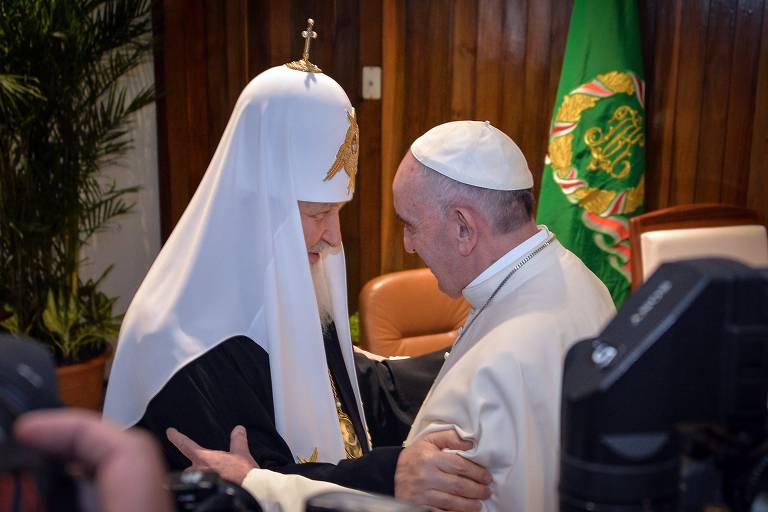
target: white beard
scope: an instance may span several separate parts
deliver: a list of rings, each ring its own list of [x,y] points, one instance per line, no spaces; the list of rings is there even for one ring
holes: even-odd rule
[[[314,264],[310,265],[311,272],[313,281],[320,319],[321,326],[323,330],[333,321],[331,293],[327,278],[322,263],[322,259],[323,255],[321,253],[321,259]]]

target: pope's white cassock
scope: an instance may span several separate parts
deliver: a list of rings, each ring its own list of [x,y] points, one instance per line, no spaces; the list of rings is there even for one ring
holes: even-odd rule
[[[613,304],[606,289],[577,257],[553,240],[512,275],[489,305],[482,311],[453,348],[414,423],[405,445],[430,432],[454,427],[462,437],[475,443],[474,449],[461,454],[489,469],[494,479],[493,496],[484,502],[484,510],[557,511],[557,489],[560,403],[562,367],[565,353],[576,341],[597,334],[614,312]],[[512,268],[547,241],[551,235],[545,227],[536,235],[510,252],[480,275],[462,292],[473,308],[466,325],[470,322]]]

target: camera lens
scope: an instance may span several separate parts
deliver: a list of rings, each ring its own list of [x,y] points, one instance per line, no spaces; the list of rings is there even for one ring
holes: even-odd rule
[[[25,412],[36,409],[56,407],[61,405],[58,395],[53,360],[49,352],[40,345],[30,340],[20,338],[4,333],[0,333],[0,443],[9,438],[15,419]]]

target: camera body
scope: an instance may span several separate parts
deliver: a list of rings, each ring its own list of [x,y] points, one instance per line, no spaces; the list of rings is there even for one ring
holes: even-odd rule
[[[560,511],[701,511],[712,505],[716,510],[748,511],[765,490],[768,465],[768,408],[768,272],[723,259],[702,259],[665,264],[632,296],[598,337],[575,344],[566,356],[562,386]]]
[[[168,475],[168,486],[173,496],[177,512],[261,512],[262,509],[254,498],[240,486],[223,479],[214,472],[192,471],[174,472]]]
[[[30,509],[48,510],[54,512],[78,511],[77,484],[65,471],[63,462],[45,456],[14,441],[12,436],[13,426],[17,417],[30,410],[61,407],[61,402],[59,398],[53,360],[48,351],[35,342],[0,333],[0,510],[12,511]]]

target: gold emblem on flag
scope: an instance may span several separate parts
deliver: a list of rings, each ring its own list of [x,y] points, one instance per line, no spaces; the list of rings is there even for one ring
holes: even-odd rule
[[[641,176],[637,184],[622,191],[603,189],[589,185],[585,176],[580,176],[573,164],[574,150],[574,132],[582,121],[583,113],[596,106],[604,99],[620,94],[637,96],[642,106],[644,99],[640,81],[634,74],[616,71],[599,75],[594,80],[578,87],[565,96],[556,114],[550,136],[548,159],[552,166],[554,179],[570,202],[575,203],[591,213],[603,217],[619,213],[630,214],[642,205],[644,190],[644,176]],[[583,140],[590,152],[591,160],[587,167],[588,172],[604,171],[615,179],[626,179],[632,170],[630,158],[634,146],[645,147],[644,118],[637,110],[623,103],[614,110],[605,128],[593,127],[586,130]]]
[[[338,151],[334,162],[322,181],[327,181],[331,179],[343,168],[346,172],[349,178],[347,192],[350,193],[354,190],[355,182],[355,178],[358,166],[359,142],[359,132],[354,107],[351,112],[347,112],[347,117],[350,124],[346,134],[345,139]]]
[[[626,105],[622,105],[615,110],[609,121],[606,131],[599,127],[592,127],[585,132],[584,139],[586,144],[591,150],[592,160],[588,166],[589,171],[602,170],[616,179],[622,179],[629,175],[631,168],[631,164],[629,160],[634,145],[644,146],[643,119],[636,110]]]

